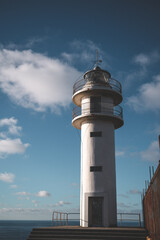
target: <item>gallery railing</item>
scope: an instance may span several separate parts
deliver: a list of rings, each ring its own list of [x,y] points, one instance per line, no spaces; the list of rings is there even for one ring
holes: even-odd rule
[[[84,103],[83,106],[83,108],[78,107],[80,106],[75,106],[73,109],[73,119],[78,116],[83,115],[83,116],[89,114],[97,114],[113,116],[119,117],[123,119],[123,111],[122,107],[118,105],[119,106],[112,107],[112,108],[107,106],[105,102],[104,104],[102,101],[101,106],[91,105],[90,107],[88,103]]]
[[[81,221],[79,220],[84,221],[78,217],[73,217],[78,215],[79,217],[80,213],[73,213],[61,212],[53,211],[52,218],[52,224],[55,226],[62,226],[67,225],[65,226],[72,225],[73,225],[73,222],[79,222]],[[140,227],[142,226],[141,221],[141,214],[139,213],[117,213],[117,218],[118,226],[121,227],[127,226],[130,227]],[[72,217],[71,219],[70,216],[72,216]]]
[[[83,79],[81,79],[76,82],[73,87],[73,94],[78,91],[86,87],[87,89],[90,86],[94,86],[92,85],[99,87],[108,88],[106,89],[111,89],[121,94],[122,92],[122,88],[120,82],[115,79],[111,78],[108,78],[107,81],[99,81],[101,80],[94,81],[90,80],[92,79],[85,78]]]

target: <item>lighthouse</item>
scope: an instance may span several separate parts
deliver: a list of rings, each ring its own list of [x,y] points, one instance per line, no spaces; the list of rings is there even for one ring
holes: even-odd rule
[[[83,78],[75,83],[73,87],[73,94],[72,99],[75,106],[73,109],[73,116],[72,125],[76,128],[81,130],[81,173],[80,196],[80,226],[85,227],[113,227],[117,225],[117,215],[116,192],[115,152],[115,129],[119,128],[124,124],[123,117],[123,113],[122,109],[119,105],[122,101],[122,90],[120,82],[112,78],[109,72],[100,68],[97,63],[95,67],[84,74]]]

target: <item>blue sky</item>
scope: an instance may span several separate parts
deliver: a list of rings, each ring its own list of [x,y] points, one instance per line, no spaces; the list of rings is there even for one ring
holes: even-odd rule
[[[160,22],[159,7],[159,1],[153,0],[130,1],[122,0],[91,0],[71,1],[73,0],[15,1],[1,0],[0,5],[0,150],[0,219],[32,219],[51,220],[52,210],[75,212],[79,211],[80,153],[80,132],[72,127],[72,88],[75,81],[83,76],[84,72],[94,67],[94,63],[96,56],[96,49],[98,49],[100,57],[103,61],[101,67],[109,71],[114,78],[121,82],[123,91],[124,126],[116,131],[116,164],[117,186],[117,203],[119,212],[141,212],[141,192],[145,186],[144,181],[149,179],[149,166],[157,167],[159,158],[158,137],[160,130],[160,37],[159,26]]]

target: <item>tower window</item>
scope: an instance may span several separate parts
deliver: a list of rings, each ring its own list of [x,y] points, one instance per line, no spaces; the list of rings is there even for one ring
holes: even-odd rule
[[[101,137],[102,136],[102,132],[101,131],[97,131],[95,132],[90,132],[90,137]]]
[[[101,111],[101,97],[99,96],[91,96],[90,99],[90,112],[93,113],[100,113]]]
[[[90,172],[101,172],[102,170],[102,166],[90,166]]]

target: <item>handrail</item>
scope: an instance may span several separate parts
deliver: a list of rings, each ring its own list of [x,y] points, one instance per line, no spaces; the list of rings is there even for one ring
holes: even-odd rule
[[[127,221],[128,220],[132,222],[137,222],[137,219],[139,223],[139,227],[141,227],[141,214],[139,213],[117,213],[117,215],[120,215],[120,219],[117,218],[118,221],[119,219],[121,225],[122,223],[122,221]],[[137,216],[138,218],[139,219],[130,218],[128,219],[129,218],[126,219],[122,217],[126,215],[133,216]]]
[[[85,79],[81,79],[76,82],[75,83],[73,86],[73,94],[78,91],[85,87],[85,85],[88,89],[89,85],[92,86],[92,85],[102,87],[102,86],[106,88],[107,89],[111,89],[121,94],[122,92],[122,90],[121,83],[115,79],[111,78],[110,79],[109,77],[107,82],[105,81],[91,81],[91,79],[87,78],[83,78]]]
[[[68,221],[70,220],[71,221],[83,221],[87,222],[85,220],[78,218],[79,219],[73,218],[74,219],[69,219],[69,215],[80,215],[80,213],[75,213],[61,212],[53,211],[52,216],[52,224],[55,224],[57,226],[59,222],[59,224],[60,226],[65,225],[69,226],[68,225]],[[141,214],[139,213],[124,213],[120,212],[122,213],[117,213],[117,216],[119,215],[120,215],[120,219],[117,217],[117,219],[119,221],[120,221],[120,226],[123,226],[123,222],[127,221],[134,222],[139,222],[139,227],[141,227]],[[123,218],[123,216],[129,216],[138,217],[136,218]],[[56,219],[55,217],[56,215]]]
[[[72,215],[77,214],[75,215],[79,214],[78,215],[81,213],[71,213],[63,212],[53,211],[52,216],[52,225],[54,222],[57,227],[59,221],[59,225],[68,225],[69,214],[70,215]],[[70,221],[73,220],[78,220],[76,221],[80,220],[79,218],[77,219],[70,219]],[[56,214],[56,219],[55,217]]]
[[[82,115],[82,116],[86,114],[98,114],[96,113],[103,115],[107,115],[112,116],[119,117],[123,119],[123,110],[121,106],[118,106],[120,105],[113,107],[115,108],[108,107],[106,103],[101,103],[101,106],[99,107],[92,105],[93,106],[88,106],[88,103],[86,103],[86,107],[87,106],[86,108],[84,103],[83,105],[83,109],[78,106],[74,106],[73,111],[73,119],[78,116]]]
[[[55,222],[57,227],[58,224],[58,220],[60,223],[60,225],[68,225],[68,213],[62,212],[53,211],[52,216],[52,225],[54,221]],[[56,214],[56,218],[55,220],[55,216]]]

